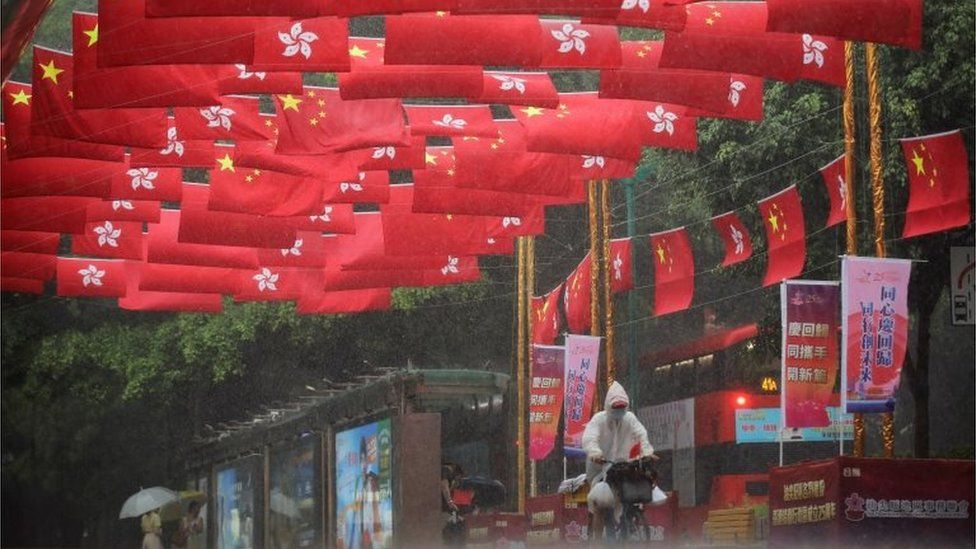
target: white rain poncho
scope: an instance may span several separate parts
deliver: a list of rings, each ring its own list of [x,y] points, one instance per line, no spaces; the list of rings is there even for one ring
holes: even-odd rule
[[[602,471],[602,467],[591,460],[595,457],[601,457],[609,461],[619,462],[651,455],[654,450],[648,439],[647,432],[636,416],[628,410],[621,419],[613,419],[609,412],[614,402],[625,402],[629,408],[629,399],[623,387],[618,382],[613,382],[607,392],[604,411],[595,414],[585,428],[582,438],[582,448],[587,456],[587,478],[590,482]]]

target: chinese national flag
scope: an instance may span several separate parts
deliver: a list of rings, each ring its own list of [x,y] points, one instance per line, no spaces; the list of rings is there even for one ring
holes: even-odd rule
[[[762,285],[767,286],[778,283],[785,279],[796,277],[802,273],[805,261],[805,234],[804,215],[799,195],[794,185],[757,203],[765,226],[768,246],[767,270]]]
[[[694,294],[695,270],[693,254],[687,232],[684,228],[681,228],[655,234],[650,237],[655,276],[654,285],[654,315],[659,316],[687,309],[690,305]]]
[[[932,233],[966,225],[971,222],[970,188],[972,183],[968,169],[968,157],[960,130],[900,140],[908,171],[909,195],[903,237],[909,237]]]
[[[181,138],[190,139],[266,141],[274,137],[274,123],[259,112],[259,98],[248,96],[225,96],[217,103],[200,107],[177,107],[173,109],[176,126]]]
[[[179,241],[201,244],[271,248],[283,248],[292,246],[295,239],[295,229],[290,226],[286,218],[278,218],[238,213],[210,211],[206,208],[209,201],[209,188],[203,185],[184,183],[179,233]]]
[[[348,314],[375,311],[385,311],[390,309],[392,305],[391,292],[390,288],[375,288],[369,289],[342,291],[318,292],[309,292],[297,299],[296,312],[303,315],[318,314]]]
[[[222,311],[222,296],[218,294],[163,292],[143,291],[139,289],[140,277],[143,264],[134,262],[129,262],[126,269],[127,283],[127,289],[125,297],[119,298],[118,305],[121,309],[137,311],[195,312],[210,313],[218,313]]]
[[[143,147],[166,147],[167,118],[165,108],[151,108],[75,109],[72,103],[72,55],[35,46],[33,66],[33,96],[31,102],[31,134],[109,144]]]
[[[767,30],[773,31],[827,35],[846,40],[889,44],[906,47],[917,50],[921,48],[922,28],[922,0],[874,0],[863,2],[853,2],[846,0],[769,0],[765,3],[768,8]]]
[[[279,249],[257,249],[257,255],[261,266],[309,268],[321,268],[326,266],[326,253],[322,235],[318,232],[302,232],[297,232],[295,241],[290,247]]]
[[[167,145],[163,148],[130,148],[130,163],[137,166],[154,167],[210,168],[214,166],[215,149],[213,140],[207,139],[200,140],[194,139],[186,139],[179,134],[172,116],[169,120],[169,127],[167,131]]]
[[[229,0],[209,0],[205,3],[194,0],[145,0],[145,13],[147,17],[154,18],[160,17],[266,16],[297,17],[312,17],[335,14],[333,2],[322,0],[277,0],[273,2]]]
[[[42,135],[31,134],[31,114],[32,86],[8,80],[2,88],[5,123],[0,123],[1,132],[6,141],[6,146],[3,151],[7,158],[12,159],[31,157],[69,157],[118,162],[123,159],[125,151],[123,146],[102,144]]]
[[[321,287],[321,270],[316,270],[270,266],[263,266],[255,271],[244,274],[241,278],[241,284],[238,290],[234,295],[234,300],[238,302],[279,301],[295,301],[310,290],[314,291]]]
[[[532,330],[531,341],[533,343],[549,345],[553,344],[559,333],[560,325],[559,305],[562,295],[564,284],[562,283],[544,296],[533,296],[531,300],[532,320],[531,326]]]
[[[128,199],[162,201],[179,202],[182,196],[182,169],[169,167],[145,167],[132,165],[128,155],[125,170],[115,175],[112,179],[110,197],[114,199]]]
[[[742,262],[752,255],[752,245],[748,230],[734,211],[723,214],[712,218],[712,224],[725,246],[725,255],[721,266],[726,267]]]
[[[595,155],[635,161],[640,155],[644,128],[639,119],[647,116],[636,102],[623,100],[599,99],[596,93],[559,94],[560,104],[556,109],[543,109],[532,106],[512,110],[524,128],[529,151],[584,155]]]
[[[74,12],[73,17],[73,106],[78,109],[132,108],[139,107],[166,107],[184,105],[207,105],[216,103],[219,98],[219,67],[215,65],[175,65],[155,64],[139,66],[98,67],[97,52],[102,46],[99,40],[99,19],[96,15]]]
[[[0,210],[3,214],[0,218],[0,228],[7,230],[41,231],[74,234],[84,234],[87,220],[86,213],[89,205],[99,202],[97,198],[65,196],[42,196],[34,197],[13,198],[0,200]]]
[[[0,250],[6,251],[53,255],[57,253],[60,243],[60,233],[34,231],[0,230]]]
[[[73,235],[71,252],[75,255],[106,258],[142,260],[143,244],[142,222],[106,221],[87,223],[85,235]]]
[[[558,93],[548,73],[540,72],[484,71],[481,95],[476,98],[476,102],[540,107],[549,108],[556,108],[559,103]]]
[[[222,168],[210,171],[209,197],[208,208],[213,211],[230,212],[277,217],[281,217],[316,214],[321,207],[323,184],[318,180],[258,169]]]
[[[147,201],[118,199],[116,200],[104,200],[91,203],[87,209],[86,219],[90,222],[107,220],[116,221],[134,221],[154,223],[158,223],[160,218],[160,203],[156,201]]]
[[[461,16],[438,14],[412,14],[386,17],[386,34],[385,63],[390,64],[421,64],[538,67],[542,58],[543,46],[540,22],[537,16],[520,15]]]
[[[233,162],[236,167],[257,168],[306,177],[322,177],[326,175],[328,180],[335,181],[347,180],[357,177],[360,165],[370,157],[370,150],[357,150],[339,153],[296,155],[275,153],[274,142],[236,141]]]
[[[306,87],[302,96],[275,95],[278,117],[278,133],[277,152],[284,154],[319,154],[388,145],[410,145],[410,138],[404,122],[402,105],[398,99],[341,100],[338,89],[311,87]]]
[[[482,67],[475,65],[385,65],[383,56],[385,41],[379,38],[368,38],[354,37],[349,39],[348,55],[352,65],[352,71],[339,75],[339,88],[343,99],[357,99],[411,97],[435,97],[476,98],[482,93]]]
[[[830,200],[830,209],[826,223],[826,227],[830,227],[846,221],[847,195],[847,184],[845,178],[845,155],[839,157],[820,169],[821,174]]]
[[[389,201],[389,171],[360,171],[357,178],[348,181],[334,182],[328,182],[323,185],[322,200],[330,204],[385,203]]]
[[[56,257],[52,254],[44,254],[21,251],[5,251],[0,254],[0,269],[5,277],[10,277],[45,281],[54,278],[56,267]]]
[[[0,278],[0,291],[4,292],[19,293],[26,293],[40,295],[44,294],[44,282],[39,280],[4,276]]]
[[[4,155],[0,160],[0,168],[3,174],[3,183],[0,189],[0,196],[7,198],[35,196],[80,196],[106,198],[110,196],[112,180],[125,170],[125,163],[73,158],[34,157],[8,161]]]
[[[147,260],[152,263],[193,265],[240,269],[254,269],[258,267],[258,252],[253,248],[234,246],[209,245],[180,242],[178,238],[181,222],[181,212],[177,210],[163,210],[160,215],[160,222],[149,226],[147,239],[148,243]]]
[[[632,264],[632,240],[628,238],[610,240],[610,280],[611,292],[615,294],[634,289],[633,269]]]
[[[590,331],[592,318],[591,314],[591,263],[590,256],[588,253],[581,262],[568,277],[565,283],[564,307],[569,333],[584,334]]]
[[[61,296],[108,297],[125,297],[127,288],[126,273],[126,262],[121,260],[57,257],[57,295]]]
[[[404,107],[410,123],[411,133],[415,135],[494,137],[497,135],[497,130],[488,105],[453,105],[449,106],[427,105],[409,105]]]
[[[254,56],[254,29],[287,21],[287,18],[239,17],[169,17],[147,18],[145,0],[129,0],[122,2],[111,0],[98,0],[99,25],[98,66],[181,64],[221,64],[250,63]]]
[[[232,295],[240,289],[244,278],[252,276],[254,271],[248,270],[192,265],[145,263],[140,266],[139,291],[205,294],[223,294]]]
[[[621,62],[621,51],[617,27],[612,25],[585,24],[563,20],[544,19],[539,21],[542,31],[542,54],[539,66],[552,69],[566,68],[571,69],[593,68],[600,69],[618,67]]]
[[[307,72],[320,71],[329,72],[350,70],[350,57],[348,53],[348,19],[334,17],[319,17],[294,21],[282,21],[278,24],[264,25],[257,28],[254,35],[254,59],[250,67],[255,70],[280,71],[298,71]]]

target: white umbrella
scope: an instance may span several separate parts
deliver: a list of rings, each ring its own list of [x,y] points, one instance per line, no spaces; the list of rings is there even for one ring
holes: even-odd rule
[[[140,516],[152,510],[160,508],[169,503],[179,500],[179,494],[172,490],[159,486],[141,490],[127,499],[120,512],[119,518],[122,519]]]

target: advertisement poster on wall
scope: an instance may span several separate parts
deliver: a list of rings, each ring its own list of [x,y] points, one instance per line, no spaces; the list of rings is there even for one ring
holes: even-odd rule
[[[317,436],[306,435],[294,445],[273,449],[270,458],[269,509],[269,527],[270,549],[283,549],[317,547],[323,545],[322,537],[321,498],[317,496],[321,484],[318,471],[320,440]]]
[[[671,486],[664,486],[679,493],[679,504],[682,508],[696,505],[695,438],[695,403],[693,398],[689,398],[641,408],[637,412],[638,417],[647,429],[649,437],[657,452],[673,450]]]
[[[391,547],[393,543],[392,504],[392,449],[391,422],[388,418],[337,433],[335,439],[335,462],[336,541],[338,549],[380,549]]]
[[[216,509],[215,510],[217,533],[216,545],[218,549],[251,549],[259,546],[261,540],[258,493],[263,483],[260,474],[260,456],[255,456],[236,461],[218,470],[217,475]]]

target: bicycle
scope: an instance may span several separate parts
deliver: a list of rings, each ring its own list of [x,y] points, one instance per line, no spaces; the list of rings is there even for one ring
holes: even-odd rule
[[[603,477],[611,488],[623,507],[620,520],[616,519],[614,510],[604,511],[605,537],[612,542],[621,543],[645,543],[651,540],[650,529],[646,522],[643,505],[653,501],[653,491],[656,485],[657,474],[651,463],[654,457],[648,456],[637,460],[617,462],[607,462]]]

